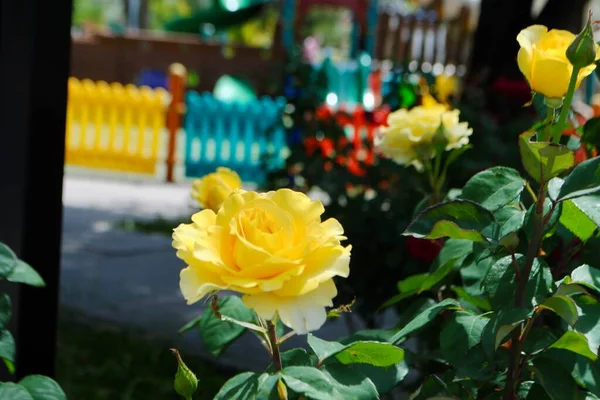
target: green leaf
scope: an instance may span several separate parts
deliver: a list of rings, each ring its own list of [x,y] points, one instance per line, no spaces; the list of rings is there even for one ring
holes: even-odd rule
[[[0,385],[0,400],[35,400],[25,388],[20,385],[10,382],[2,382]]]
[[[592,362],[587,358],[576,353],[570,351],[555,349],[549,349],[544,352],[544,357],[551,358],[557,362],[567,371],[569,371],[574,380],[582,387],[598,395],[600,392],[600,367],[598,362]]]
[[[0,356],[4,361],[11,374],[14,372],[15,352],[15,342],[11,332],[5,329],[5,330],[0,331]]]
[[[600,346],[600,305],[596,300],[587,295],[577,296],[576,302],[580,310],[578,320],[574,328],[574,330],[585,335],[588,341],[589,346],[596,354]]]
[[[569,373],[559,364],[548,358],[543,357],[534,359],[532,369],[536,378],[544,388],[549,397],[553,400],[558,400],[577,399],[578,391],[577,385]]]
[[[19,383],[22,386],[29,392],[34,400],[65,400],[67,399],[66,395],[57,382],[48,377],[40,375],[29,375],[22,379]]]
[[[297,393],[305,396],[310,399],[317,400],[329,400],[333,398],[334,391],[333,384],[329,377],[318,369],[311,367],[287,367],[282,370],[282,378],[287,387]]]
[[[391,340],[392,343],[397,343],[407,336],[413,333],[427,325],[436,318],[438,314],[447,309],[452,308],[458,308],[459,304],[453,299],[446,299],[430,307],[425,310],[418,315],[393,336]]]
[[[475,315],[464,312],[456,312],[445,325],[440,334],[440,345],[441,351],[445,358],[453,365],[460,364],[470,349],[479,344],[483,330],[489,321],[488,317]]]
[[[600,200],[600,194],[579,197],[571,200],[577,207],[580,210],[597,226],[600,227],[600,206],[599,208]]]
[[[549,197],[551,200],[556,202],[559,196],[560,190],[563,184],[564,184],[564,180],[558,177],[555,177],[548,182],[547,192]]]
[[[178,334],[182,334],[195,328],[199,327],[202,319],[202,315],[196,317],[188,322],[178,330]]]
[[[467,182],[462,191],[462,198],[479,204],[489,210],[493,212],[514,201],[518,200],[525,186],[525,180],[520,176],[519,172],[511,168],[503,167],[494,167],[476,174]]]
[[[21,283],[36,287],[45,287],[45,283],[39,273],[28,264],[21,260],[17,260],[17,262],[14,268],[10,274],[6,278],[9,282]]]
[[[367,364],[379,367],[389,367],[401,362],[404,358],[404,351],[390,343],[372,342],[355,342],[343,350],[336,354],[336,358],[340,363],[345,365],[354,364]]]
[[[7,325],[10,320],[11,316],[11,300],[9,296],[3,293],[0,297],[0,329],[4,329]]]
[[[565,146],[548,142],[532,142],[531,139],[535,132],[526,132],[520,135],[519,142],[522,163],[526,171],[539,183],[542,177],[547,181],[559,175],[570,168],[574,165],[574,154]]]
[[[545,389],[544,388],[541,384],[536,383],[534,384],[533,384],[528,392],[527,396],[525,400],[552,400],[552,398],[547,394]]]
[[[403,361],[393,366],[386,368],[381,368],[366,364],[357,364],[344,368],[350,368],[368,377],[375,385],[379,393],[387,393],[406,377],[409,371],[408,363],[404,359]]]
[[[443,203],[427,208],[413,220],[403,235],[411,235],[418,238],[423,238],[434,239],[446,237],[457,239],[464,239],[472,241],[486,241],[493,236],[496,222],[492,213],[476,203],[466,200],[457,200],[449,202]]]
[[[546,309],[552,311],[558,315],[566,321],[569,325],[573,326],[577,323],[578,313],[577,308],[575,302],[570,298],[566,296],[555,295],[545,300],[542,304],[538,305],[540,309]]]
[[[556,335],[547,328],[541,328],[533,327],[530,331],[524,343],[523,347],[523,351],[528,354],[536,354],[543,351],[558,339]]]
[[[483,282],[483,288],[489,298],[494,309],[512,308],[514,303],[516,286],[512,256],[506,256],[497,261],[490,269]],[[529,281],[527,282],[525,297],[526,303],[535,306],[542,303],[551,291],[553,283],[552,275],[549,268],[542,259],[536,258],[533,263]],[[520,270],[522,270],[525,257],[518,253],[515,257]]]
[[[413,275],[398,283],[398,289],[402,296],[396,296],[394,299],[394,303],[398,302],[405,298],[427,291],[433,288],[445,278],[454,268],[456,260],[450,260],[432,273],[428,273]],[[387,306],[392,305],[387,303],[385,305]]]
[[[306,350],[302,348],[295,348],[281,353],[281,359],[283,367],[294,366],[313,366],[313,360]]]
[[[558,203],[555,207],[553,211],[552,208],[553,205],[551,200],[545,197],[544,202],[544,207],[543,214],[545,218],[552,210],[552,213],[552,214],[549,218],[547,223],[544,227],[543,234],[546,234],[551,231],[555,227],[559,220],[562,210],[562,203]],[[526,234],[530,239],[533,231],[534,221],[533,216],[536,208],[536,204],[532,204],[527,211],[525,216],[524,227]]]
[[[584,124],[583,129],[583,133],[581,139],[584,143],[600,148],[600,117],[595,117],[590,119]]]
[[[237,324],[227,321],[222,321],[208,308],[203,314],[199,326],[200,335],[204,343],[210,352],[218,357],[228,346],[245,332],[245,328]],[[254,322],[254,312],[245,306],[241,299],[235,296],[227,296],[219,299],[219,312],[224,315],[243,322]]]
[[[4,278],[5,277],[11,274],[16,265],[18,259],[14,252],[10,248],[4,244],[0,242],[0,277]]]
[[[600,293],[600,270],[592,267],[586,264],[584,264],[576,268],[571,274],[571,280],[570,285],[577,284],[587,287],[596,291]]]
[[[276,400],[280,400],[277,388],[277,383],[280,378],[278,374],[276,375],[270,375],[264,372],[258,379],[258,389],[256,395],[252,399]]]
[[[228,380],[223,386],[214,398],[214,400],[246,400],[255,399],[259,385],[259,375],[252,372],[244,372]]]
[[[329,378],[339,399],[346,399],[367,400],[380,398],[375,385],[368,377],[356,370],[337,364],[328,364],[321,369],[324,375]]]
[[[322,361],[336,354],[344,349],[348,346],[334,341],[326,341],[315,336],[311,334],[307,334],[307,342],[308,344],[320,361]]]
[[[592,352],[589,347],[587,338],[581,333],[576,332],[572,331],[568,331],[563,334],[563,336],[550,346],[550,348],[567,350],[576,353],[585,357],[593,361],[597,361],[597,355]]]
[[[457,286],[452,286],[451,289],[461,301],[467,302],[483,311],[487,311],[491,310],[491,306],[489,300],[481,297],[474,296],[467,292],[463,287]]]
[[[594,157],[594,158],[586,160],[578,164],[565,179],[559,194],[558,201],[562,201],[596,193],[600,191],[600,157]]]
[[[567,200],[562,203],[562,210],[559,221],[563,226],[580,239],[585,242],[593,236],[597,228],[596,224],[582,211],[577,207],[573,201]]]
[[[388,367],[396,364],[402,361],[404,357],[404,351],[390,343],[385,343],[373,341],[357,341],[346,345],[336,342],[328,342],[309,334],[307,340],[309,345],[313,350],[320,361],[326,360],[330,357],[335,356],[338,361],[344,365],[360,363],[361,364],[368,364],[380,367]]]
[[[522,322],[531,316],[532,312],[525,309],[510,309],[506,310],[501,310],[492,316],[482,333],[482,337],[481,340],[483,348],[488,358],[491,358],[507,336]]]
[[[499,227],[499,232],[496,238],[499,240],[514,232],[519,231],[523,226],[526,212],[514,206],[506,206],[493,213],[496,219]]]

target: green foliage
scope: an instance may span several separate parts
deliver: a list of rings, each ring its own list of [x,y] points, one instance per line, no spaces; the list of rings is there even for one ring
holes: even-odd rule
[[[504,167],[494,167],[477,174],[467,182],[462,190],[461,198],[469,200],[478,203],[485,208],[493,212],[514,201],[517,201],[525,187],[525,181],[516,170]]]
[[[29,375],[17,383],[5,382],[0,383],[0,398],[6,399],[41,400],[66,400],[66,395],[57,383],[50,378],[39,375]],[[27,284],[36,287],[41,287],[45,286],[43,279],[31,266],[19,259],[11,249],[4,244],[0,242],[0,278],[11,282]],[[0,356],[10,375],[15,373],[15,342],[13,336],[7,327],[11,317],[11,298],[5,294],[0,294]]]

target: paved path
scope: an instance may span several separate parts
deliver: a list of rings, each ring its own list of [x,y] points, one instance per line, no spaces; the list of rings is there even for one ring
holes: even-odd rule
[[[63,195],[64,217],[62,255],[61,305],[82,311],[87,315],[108,320],[126,326],[141,328],[153,334],[164,338],[187,351],[194,351],[208,355],[195,331],[179,337],[177,330],[186,322],[202,312],[202,304],[187,307],[178,289],[179,271],[183,266],[171,246],[171,239],[161,235],[149,235],[124,231],[114,227],[115,223],[126,218],[189,218],[194,209],[189,198],[189,185],[170,185],[153,182],[121,182],[113,180],[66,176]],[[252,335],[246,335],[235,343],[220,359],[222,363],[247,369],[262,368],[267,361],[264,350]],[[340,320],[328,322],[317,335],[325,339],[334,339],[347,335],[345,324]],[[295,346],[304,342],[302,338],[291,339],[289,345]],[[361,326],[360,321],[356,321],[357,326]]]

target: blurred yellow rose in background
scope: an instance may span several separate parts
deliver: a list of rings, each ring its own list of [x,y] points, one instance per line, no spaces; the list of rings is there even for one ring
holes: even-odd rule
[[[384,155],[403,165],[412,165],[421,171],[424,157],[433,157],[434,153],[431,143],[438,128],[442,123],[447,143],[445,149],[449,150],[461,147],[469,143],[469,137],[472,133],[472,129],[468,127],[468,123],[459,121],[460,110],[449,110],[446,105],[437,104],[426,106],[418,106],[409,110],[399,109],[388,116],[387,127],[383,128],[377,138],[377,146]]]
[[[215,172],[207,175],[202,178],[194,180],[192,184],[192,190],[191,197],[203,208],[212,210],[217,212],[223,202],[234,190],[242,187],[242,180],[236,172],[224,167],[219,167]]]
[[[573,68],[566,55],[567,48],[574,40],[576,36],[570,32],[562,30],[550,30],[546,27],[541,25],[533,25],[521,31],[517,37],[520,48],[517,59],[519,68],[529,83],[532,90],[550,98],[563,98],[568,90],[569,83]],[[596,66],[593,64],[579,70],[576,87],[578,88],[582,80],[593,72]]]
[[[336,219],[320,220],[324,210],[321,201],[311,201],[305,194],[286,189],[281,189],[273,192],[263,193],[236,191],[227,198],[217,214],[210,210],[205,210],[193,215],[191,224],[182,224],[174,230],[173,245],[177,250],[177,255],[188,265],[180,273],[180,288],[188,304],[194,303],[213,291],[228,290],[243,294],[242,300],[264,320],[273,320],[277,314],[282,322],[300,335],[321,327],[326,321],[326,307],[332,306],[332,299],[338,294],[333,280],[335,276],[348,277],[351,246],[344,247],[339,242],[345,239],[342,227]]]

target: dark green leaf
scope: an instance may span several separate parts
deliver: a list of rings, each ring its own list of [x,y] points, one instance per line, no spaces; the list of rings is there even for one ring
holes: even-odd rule
[[[600,270],[592,267],[586,264],[585,264],[578,267],[572,272],[571,276],[571,280],[570,284],[578,284],[587,287],[596,291],[600,293]]]
[[[447,276],[454,268],[456,260],[451,260],[432,273],[428,273],[413,275],[398,283],[398,289],[403,298],[401,299],[396,298],[396,302],[413,295],[419,294],[425,291],[427,291],[433,288]],[[386,302],[386,306],[391,305]]]
[[[512,308],[514,303],[516,285],[515,281],[513,261],[511,256],[506,256],[496,262],[490,269],[483,282],[483,289],[487,294],[494,309]],[[533,264],[529,280],[526,287],[525,299],[526,303],[535,306],[542,303],[551,291],[553,283],[552,275],[549,268],[542,259],[536,258]],[[522,270],[525,257],[518,253],[515,257],[520,270]]]
[[[469,293],[462,287],[456,286],[452,286],[451,289],[457,296],[461,301],[467,302],[483,311],[490,311],[491,307],[489,300],[481,297],[474,296]]]
[[[350,368],[368,377],[375,385],[379,393],[386,393],[396,386],[400,382],[405,378],[409,371],[408,363],[404,359],[403,361],[389,368],[381,368],[366,364],[357,364],[344,368]]]
[[[546,392],[544,388],[541,384],[536,383],[531,386],[531,387],[526,398],[526,400],[553,400]]]
[[[574,165],[574,153],[566,147],[558,144],[547,142],[532,142],[531,139],[535,132],[526,132],[520,135],[519,142],[519,146],[522,162],[525,169],[538,183],[542,177],[547,181],[559,175],[570,168]]]
[[[412,222],[404,233],[404,235],[411,235],[420,238],[436,239],[445,237],[475,241],[486,241],[493,236],[495,225],[495,220],[493,214],[489,211],[476,203],[465,200],[457,200],[449,202],[443,203],[427,208],[420,214]]]
[[[3,278],[9,275],[13,270],[16,266],[17,261],[17,257],[11,249],[4,244],[0,242],[0,277]]]
[[[582,387],[596,394],[600,394],[600,365],[596,362],[592,362],[587,358],[576,353],[564,350],[553,349],[549,349],[544,352],[544,356],[552,359],[559,363],[565,370],[569,371],[574,380]]]
[[[341,399],[346,399],[367,400],[379,398],[378,392],[374,383],[367,377],[358,371],[338,364],[328,364],[321,370],[325,376],[329,378],[337,395]]]
[[[334,392],[333,384],[329,377],[319,370],[312,367],[290,367],[282,369],[282,377],[287,387],[297,393],[305,396],[310,399],[319,400],[330,400],[333,398]]]
[[[578,321],[574,328],[575,331],[583,333],[587,338],[590,349],[593,349],[593,353],[597,353],[600,346],[600,305],[596,300],[587,295],[577,296],[576,302],[580,310]]]
[[[283,367],[296,366],[314,366],[313,359],[304,348],[295,348],[281,353],[281,361]],[[275,372],[275,367],[271,364],[267,369],[267,372]]]
[[[0,297],[0,329],[4,329],[10,320],[11,316],[11,300],[9,296],[3,293]]]
[[[255,399],[259,385],[259,375],[252,372],[244,372],[228,380],[223,386],[214,398],[214,400],[246,400]]]
[[[462,191],[461,198],[478,203],[482,206],[493,212],[514,201],[517,201],[525,186],[525,181],[516,170],[505,167],[493,167],[475,175],[467,182]]]
[[[355,333],[351,336],[340,341],[343,344],[350,344],[359,341],[371,341],[386,342],[390,342],[394,334],[393,330],[383,329],[371,329],[359,331]]]
[[[36,287],[44,287],[45,283],[39,273],[28,264],[21,260],[17,260],[17,262],[14,268],[10,274],[6,278],[9,282],[21,283]]]
[[[425,310],[408,323],[398,332],[394,336],[391,340],[392,343],[396,343],[412,333],[413,333],[427,325],[434,320],[437,315],[446,309],[451,308],[458,308],[459,306],[457,302],[453,299],[446,299],[430,307]]]
[[[577,385],[571,376],[561,365],[550,359],[545,357],[534,359],[532,368],[536,378],[543,387],[552,400],[558,400],[577,399],[578,390]]]
[[[525,309],[509,309],[505,310],[501,310],[492,316],[482,333],[482,338],[481,340],[483,348],[487,356],[491,358],[507,336],[522,322],[531,316],[532,312]]]
[[[536,354],[544,350],[557,340],[557,336],[551,331],[547,328],[541,328],[533,327],[529,333],[527,337],[523,346],[523,350],[528,354]]]
[[[589,195],[596,193],[600,191],[600,157],[596,157],[584,161],[578,164],[565,179],[560,191],[558,200],[561,201]]]
[[[450,239],[446,240],[442,249],[436,259],[438,265],[442,266],[450,261],[455,260],[462,260],[470,254],[473,250],[473,242],[468,240]]]
[[[227,321],[222,321],[208,308],[203,314],[199,326],[200,335],[204,343],[211,353],[218,356],[234,341],[245,332],[245,328],[237,324]],[[254,322],[254,313],[244,305],[241,299],[235,296],[227,296],[219,299],[219,310],[221,314],[243,322]]]
[[[277,382],[280,378],[279,375],[270,375],[264,372],[258,379],[258,391],[253,399],[276,400],[281,400],[277,390]]]
[[[20,385],[10,382],[2,382],[0,385],[0,400],[34,400],[33,398],[25,388]]]
[[[505,237],[511,233],[519,231],[523,227],[526,212],[514,206],[506,206],[493,213],[498,223],[499,231],[497,239],[499,240]]]
[[[6,361],[5,363],[10,372],[12,373],[14,372],[15,352],[15,344],[14,339],[10,331],[6,330],[2,330],[0,333],[0,357]]]
[[[575,302],[570,298],[566,296],[555,295],[547,299],[541,304],[540,303],[539,308],[548,310],[552,311],[558,315],[566,321],[569,325],[573,326],[577,322],[578,314]]]
[[[456,312],[446,323],[440,334],[440,347],[445,359],[454,365],[460,364],[468,351],[480,342],[482,333],[489,321],[488,317],[475,315],[464,312]]]
[[[66,400],[67,398],[64,392],[56,381],[48,377],[40,375],[29,375],[22,379],[19,383],[22,386],[29,392],[34,400]]]
[[[586,241],[592,237],[597,229],[597,225],[582,211],[579,209],[573,201],[567,200],[562,203],[562,210],[559,221],[566,228],[577,237],[583,241]]]
[[[583,142],[592,146],[596,148],[600,148],[600,117],[595,117],[588,120],[584,125],[583,130],[583,134],[581,138]]]
[[[550,346],[550,348],[567,350],[576,353],[585,357],[593,361],[597,361],[597,356],[590,349],[587,338],[581,333],[576,332],[572,331],[568,331],[563,334],[563,336]]]

